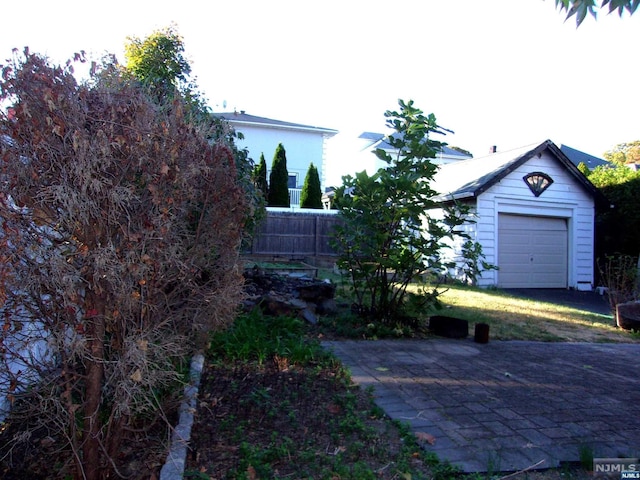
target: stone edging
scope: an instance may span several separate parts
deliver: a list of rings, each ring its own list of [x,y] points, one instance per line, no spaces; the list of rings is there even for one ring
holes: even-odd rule
[[[192,358],[190,370],[190,383],[184,387],[184,398],[179,409],[179,421],[172,434],[169,453],[166,461],[160,472],[160,480],[182,480],[185,468],[187,449],[194,420],[194,415],[196,411],[198,390],[204,364],[204,356],[201,354],[197,354]]]

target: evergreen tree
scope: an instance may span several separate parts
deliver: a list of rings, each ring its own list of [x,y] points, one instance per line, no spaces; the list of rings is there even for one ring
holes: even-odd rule
[[[301,194],[300,204],[301,208],[322,209],[322,194],[319,176],[317,168],[311,163],[306,174]]]
[[[275,207],[290,207],[290,201],[288,187],[288,174],[286,162],[286,152],[281,142],[276,149],[272,163],[271,171],[269,177],[268,206]]]
[[[263,152],[262,154],[261,152],[259,164],[256,167],[254,171],[254,182],[256,190],[262,193],[263,198],[266,199],[268,198],[267,168]]]

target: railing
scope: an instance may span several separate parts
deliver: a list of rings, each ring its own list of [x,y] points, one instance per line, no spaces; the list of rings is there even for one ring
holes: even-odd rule
[[[290,205],[293,206],[299,206],[300,204],[300,198],[302,189],[294,188],[289,188]]]

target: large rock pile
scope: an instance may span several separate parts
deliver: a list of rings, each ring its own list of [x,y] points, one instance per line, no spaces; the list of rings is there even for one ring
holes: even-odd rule
[[[329,315],[337,313],[337,306],[335,300],[336,286],[327,280],[320,280],[303,277],[279,275],[267,272],[261,269],[256,268],[245,271],[245,292],[247,297],[244,303],[244,309],[249,312],[258,306],[265,315],[286,315],[301,318],[311,323],[316,323],[319,315]]]

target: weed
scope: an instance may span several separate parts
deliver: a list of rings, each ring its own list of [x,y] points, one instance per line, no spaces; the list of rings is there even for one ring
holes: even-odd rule
[[[205,480],[209,480],[210,478],[209,476],[203,473],[197,471],[187,470],[184,473],[183,478],[186,479]]]
[[[501,471],[501,460],[499,452],[487,451],[487,474],[490,478],[490,476]]]
[[[270,403],[271,399],[270,389],[266,387],[259,387],[251,391],[250,398],[255,404],[260,405],[267,405]]]
[[[303,363],[323,360],[328,356],[317,341],[303,339],[305,325],[302,321],[296,318],[284,316],[273,317],[264,315],[257,309],[251,312],[238,317],[230,329],[213,335],[210,342],[209,353],[212,360],[223,361],[256,361],[261,365],[272,359],[288,359],[288,363]]]
[[[593,448],[589,445],[583,444],[579,446],[579,455],[580,463],[583,468],[588,471],[592,471],[593,468],[594,452]]]

